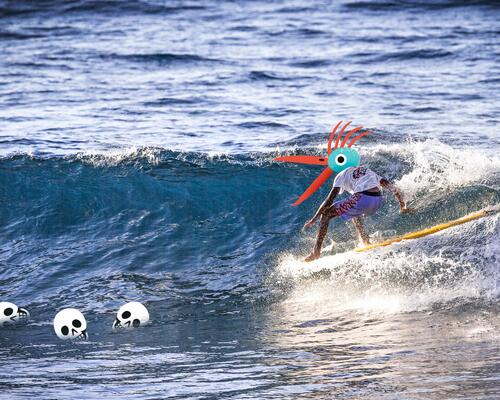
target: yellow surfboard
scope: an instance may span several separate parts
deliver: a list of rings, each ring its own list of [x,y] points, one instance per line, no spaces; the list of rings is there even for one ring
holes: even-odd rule
[[[499,211],[499,206],[475,212],[455,220],[428,228],[406,234],[405,235],[389,239],[382,242],[373,244],[363,247],[355,248],[354,251],[359,252],[367,251],[372,249],[389,245],[400,241],[414,239],[426,236],[449,228],[455,226],[490,215]]]

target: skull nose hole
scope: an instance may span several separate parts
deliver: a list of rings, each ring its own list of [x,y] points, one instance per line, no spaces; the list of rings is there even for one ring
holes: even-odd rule
[[[13,309],[9,307],[4,310],[4,314],[7,316],[9,316],[13,313]]]
[[[63,326],[61,329],[61,333],[65,336],[68,335],[69,331],[69,328],[67,326]]]
[[[135,327],[139,327],[140,325],[140,320],[138,319],[134,319],[132,324],[134,328]]]
[[[76,328],[78,328],[82,326],[82,325],[81,321],[80,321],[76,319],[72,321],[72,325]]]
[[[122,318],[124,319],[128,319],[131,315],[132,314],[128,311],[126,311],[122,313]]]

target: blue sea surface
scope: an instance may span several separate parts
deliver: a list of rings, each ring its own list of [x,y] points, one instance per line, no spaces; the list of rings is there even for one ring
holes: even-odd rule
[[[500,397],[500,217],[499,213],[423,238],[364,253],[350,252],[358,244],[352,224],[333,220],[321,260],[308,264],[302,262],[314,243],[315,231],[300,230],[328,192],[328,183],[298,208],[291,205],[320,173],[323,167],[277,163],[274,157],[293,154],[324,155],[331,128],[341,119],[373,131],[355,144],[365,165],[397,184],[416,213],[400,216],[396,201],[387,193],[381,210],[364,221],[374,241],[445,222],[500,203],[500,7],[497,1],[426,1],[384,0],[366,1],[136,1],[44,0],[40,1],[0,1],[0,301],[10,301],[31,311],[29,323],[0,328],[0,399],[62,399],[227,399],[494,399]],[[89,341],[75,343],[58,339],[51,324],[57,312],[66,307],[78,308],[87,318]],[[137,300],[148,308],[152,323],[136,329],[113,333],[112,325],[120,305]]]

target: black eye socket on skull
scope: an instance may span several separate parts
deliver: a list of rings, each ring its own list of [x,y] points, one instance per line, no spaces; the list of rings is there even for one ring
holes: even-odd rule
[[[81,320],[80,322],[78,319],[76,319],[72,321],[73,326],[76,328],[78,328],[82,326]]]
[[[129,318],[131,315],[132,314],[128,311],[126,311],[122,313],[122,318],[125,319]]]
[[[140,320],[138,319],[134,319],[132,324],[134,328],[135,327],[139,327],[140,325]]]
[[[9,307],[4,310],[4,314],[7,316],[9,316],[13,313],[13,309]]]
[[[61,333],[66,336],[69,332],[69,328],[67,326],[63,326],[61,329]]]

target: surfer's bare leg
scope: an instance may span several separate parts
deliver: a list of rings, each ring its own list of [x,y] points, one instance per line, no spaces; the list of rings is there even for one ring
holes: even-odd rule
[[[358,235],[358,239],[366,246],[366,245],[370,244],[370,239],[364,228],[363,224],[360,218],[357,217],[352,219],[354,225],[356,229]]]
[[[319,258],[321,252],[321,248],[325,237],[327,233],[330,220],[338,215],[337,214],[333,205],[331,208],[326,210],[321,216],[320,222],[320,226],[317,234],[316,241],[315,245],[311,254],[303,260],[307,262],[315,260]]]

